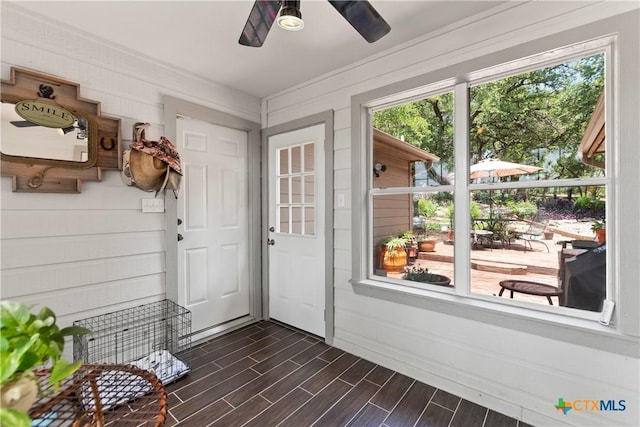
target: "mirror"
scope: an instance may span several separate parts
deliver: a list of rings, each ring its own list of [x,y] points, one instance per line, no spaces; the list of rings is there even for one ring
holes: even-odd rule
[[[0,152],[2,163],[1,175],[13,177],[12,191],[49,192],[80,192],[82,181],[101,181],[103,169],[121,169],[120,141],[120,120],[101,115],[99,102],[80,97],[78,84],[36,72],[11,68],[11,79],[2,81],[1,129]]]
[[[63,127],[50,127],[37,124],[23,118],[16,111],[16,105],[8,102],[2,102],[1,119],[0,152],[9,155],[44,159],[63,160],[83,163],[88,161],[88,122],[86,118],[81,116],[73,116],[70,124]]]

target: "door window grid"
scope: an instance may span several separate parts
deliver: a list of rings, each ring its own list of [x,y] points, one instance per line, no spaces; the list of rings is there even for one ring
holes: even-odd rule
[[[314,163],[315,157],[315,143],[308,143],[295,145],[277,150],[277,182],[278,188],[276,205],[277,225],[277,233],[313,236],[316,232],[315,227],[316,221],[315,196],[316,192]]]

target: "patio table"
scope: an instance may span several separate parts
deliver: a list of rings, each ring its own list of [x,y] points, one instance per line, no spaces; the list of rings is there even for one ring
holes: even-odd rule
[[[550,305],[553,305],[551,298],[553,296],[559,296],[563,294],[563,290],[561,288],[541,283],[530,281],[515,279],[510,280],[504,280],[499,282],[501,289],[498,296],[502,296],[505,289],[510,291],[510,296],[513,300],[513,292],[517,292],[530,295],[542,296],[546,297]]]
[[[487,228],[481,230],[477,230],[478,233],[482,233],[480,240],[487,241],[493,249],[493,241],[500,241],[503,248],[510,246],[509,231],[509,224],[517,220],[512,218],[496,217],[491,217],[489,218],[477,218],[473,219],[474,227],[475,229],[475,224],[479,224]]]

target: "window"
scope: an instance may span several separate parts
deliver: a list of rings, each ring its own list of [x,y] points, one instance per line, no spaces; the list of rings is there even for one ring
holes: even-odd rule
[[[469,73],[455,84],[442,82],[422,88],[423,96],[412,92],[411,99],[385,98],[369,104],[371,145],[367,148],[370,171],[367,208],[370,220],[366,230],[369,251],[367,279],[467,298],[596,320],[605,299],[616,300],[607,272],[606,237],[596,237],[596,230],[604,227],[611,192],[604,141],[606,123],[604,107],[607,87],[607,56],[610,40],[600,40]],[[435,249],[426,245],[427,240],[435,242]]]
[[[373,171],[371,197],[372,215],[372,229],[373,275],[412,282],[407,285],[422,287],[442,286],[446,289],[455,286],[452,257],[435,267],[428,267],[424,260],[431,254],[438,243],[453,243],[449,231],[452,227],[453,187],[447,178],[454,164],[453,151],[453,91],[446,91],[409,103],[377,111],[373,115],[373,134],[372,149]]]
[[[314,165],[315,143],[306,143],[277,150],[277,165],[278,198],[276,205],[278,232],[282,233],[302,235],[315,235],[315,176]]]
[[[607,186],[604,142],[604,112],[598,105],[603,103],[605,94],[605,54],[600,52],[517,73],[479,84],[470,83],[469,98],[469,117],[470,201],[481,207],[481,218],[473,218],[473,225],[478,234],[470,252],[471,266],[471,293],[494,296],[496,280],[500,284],[499,295],[505,292],[514,299],[541,304],[553,304],[576,309],[600,312],[607,296],[606,275],[606,243],[602,237],[596,239],[595,230],[605,223]],[[554,181],[568,181],[571,185],[554,185]]]

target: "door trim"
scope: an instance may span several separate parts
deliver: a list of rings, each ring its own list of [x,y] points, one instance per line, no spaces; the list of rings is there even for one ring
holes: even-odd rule
[[[261,257],[261,227],[262,216],[260,210],[261,203],[260,164],[260,123],[250,121],[227,113],[170,96],[166,95],[163,97],[164,109],[164,133],[169,140],[177,142],[177,117],[181,115],[213,124],[247,132],[248,204],[248,211],[249,226],[248,231],[250,318],[247,322],[263,319],[264,315],[262,309],[262,269],[260,261]],[[178,231],[177,218],[177,200],[171,192],[166,192],[165,203],[165,213],[167,238],[166,247],[166,279],[165,290],[167,298],[178,302],[178,252],[177,235]],[[216,334],[231,328],[238,328],[236,322],[214,326],[208,330]]]
[[[334,169],[333,155],[334,113],[332,109],[323,112],[271,127],[263,129],[261,142],[262,152],[262,176],[266,178],[262,182],[262,223],[267,225],[268,207],[268,183],[266,177],[268,177],[268,140],[270,136],[289,132],[324,123],[325,129],[324,153],[325,161],[325,212],[325,323],[325,343],[333,345],[334,329],[334,290],[333,286],[334,274],[334,256],[333,252],[334,244],[334,223],[333,219],[334,207],[334,183],[333,179]],[[262,257],[262,310],[265,318],[269,318],[269,297],[268,250],[267,245],[268,231],[265,226],[261,230],[262,242],[262,253],[266,255]]]

